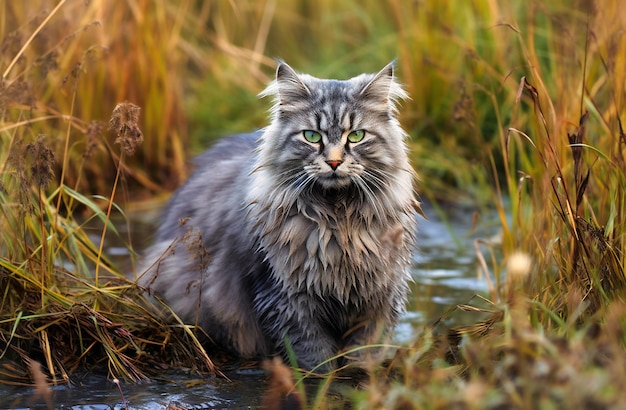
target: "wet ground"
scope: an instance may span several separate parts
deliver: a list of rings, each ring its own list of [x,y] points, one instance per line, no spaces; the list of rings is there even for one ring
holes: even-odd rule
[[[399,344],[407,344],[420,332],[423,327],[444,315],[449,324],[470,323],[476,321],[477,317],[458,311],[448,314],[455,305],[467,303],[476,294],[486,295],[487,282],[478,279],[478,268],[474,239],[493,240],[497,237],[496,225],[488,218],[479,218],[475,225],[473,211],[458,209],[439,214],[432,206],[424,209],[429,220],[421,220],[419,228],[419,251],[414,258],[412,293],[404,319],[396,329],[395,340]],[[231,381],[218,377],[202,379],[183,373],[172,373],[164,375],[163,379],[141,384],[117,384],[101,375],[86,375],[82,377],[74,377],[74,386],[54,386],[52,396],[55,408],[82,410],[129,409],[199,409],[226,409],[257,408],[265,386],[265,375],[263,371],[254,369],[240,369],[225,372]],[[13,387],[0,385],[0,408],[47,408],[44,400],[37,397],[33,389],[25,387]],[[147,224],[137,223],[132,227],[134,236],[145,242],[152,228]],[[107,249],[107,253],[123,260],[127,256],[124,249],[113,244]],[[145,216],[150,219],[150,212],[143,212]]]

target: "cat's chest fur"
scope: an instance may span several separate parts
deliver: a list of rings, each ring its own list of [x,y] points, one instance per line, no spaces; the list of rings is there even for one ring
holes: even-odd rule
[[[320,193],[309,197],[300,197],[292,203],[286,203],[277,192],[270,190],[252,200],[248,214],[252,228],[257,240],[258,249],[272,268],[272,274],[286,292],[294,294],[305,293],[320,295],[331,295],[339,300],[358,305],[387,287],[393,282],[404,278],[393,277],[396,273],[404,274],[393,265],[404,260],[409,251],[402,222],[398,218],[398,212],[374,215],[367,206],[354,197]]]

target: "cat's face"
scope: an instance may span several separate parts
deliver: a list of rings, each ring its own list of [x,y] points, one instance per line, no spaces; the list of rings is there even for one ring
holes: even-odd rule
[[[265,133],[261,153],[266,166],[271,166],[282,183],[289,184],[294,188],[304,190],[313,187],[320,187],[326,190],[336,190],[351,186],[370,191],[378,190],[393,174],[396,167],[407,167],[404,139],[405,135],[395,118],[395,101],[406,96],[393,77],[393,70],[390,64],[377,74],[364,74],[345,81],[318,79],[307,75],[297,74],[288,65],[281,63],[278,68],[276,80],[264,93],[276,95],[272,124]]]

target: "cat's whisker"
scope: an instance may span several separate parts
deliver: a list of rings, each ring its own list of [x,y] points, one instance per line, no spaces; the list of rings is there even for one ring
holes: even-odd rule
[[[267,165],[263,164],[259,164],[251,169],[248,175],[251,175],[262,170],[262,169],[267,167]]]
[[[379,170],[372,170],[364,173],[366,177],[370,180],[372,184],[376,185],[377,189],[381,191],[387,201],[393,200],[394,195],[390,189],[390,182],[396,185],[402,185],[402,180],[400,176],[385,171]],[[381,173],[385,176],[376,175]],[[413,176],[413,172],[409,175]]]
[[[372,189],[366,181],[360,176],[357,176],[353,178],[354,183],[360,188],[360,193],[364,196],[363,200],[374,208],[374,213],[378,216],[383,215],[383,210],[380,205],[375,194]]]
[[[373,172],[369,171],[365,171],[363,174],[364,180],[371,182],[377,189],[383,189],[385,185],[385,184],[389,182],[384,178],[377,175]]]
[[[284,193],[284,188],[291,187],[292,189],[287,190],[288,194],[285,198],[286,205],[290,206],[294,204],[304,191],[312,187],[315,180],[315,177],[303,170],[287,170],[280,173],[279,184],[276,186],[275,191]]]
[[[375,171],[367,171],[362,174],[363,184],[368,187],[369,195],[373,196],[373,198],[378,199],[376,202],[386,204],[394,203],[395,201],[392,194],[388,188],[389,181],[384,179],[379,177],[375,175]],[[377,212],[382,212],[385,210],[381,208],[377,208]],[[380,195],[384,199],[378,198]],[[374,188],[376,189],[376,193],[374,193]]]
[[[395,173],[381,169],[369,169],[365,171],[367,173],[375,176],[381,180],[383,185],[388,183],[390,179],[391,180],[396,180],[399,176]]]
[[[304,179],[295,186],[296,189],[291,192],[290,204],[295,203],[305,190],[309,188],[313,185],[314,177],[307,174],[303,175]]]
[[[366,183],[371,183],[373,188],[384,193],[387,189],[390,182],[392,182],[397,178],[393,173],[383,174],[383,171],[367,169],[362,173],[362,177]]]
[[[311,182],[312,176],[304,170],[289,170],[281,173],[279,179],[280,181],[279,186],[282,188],[289,186],[296,188],[300,193],[303,187],[303,186]]]

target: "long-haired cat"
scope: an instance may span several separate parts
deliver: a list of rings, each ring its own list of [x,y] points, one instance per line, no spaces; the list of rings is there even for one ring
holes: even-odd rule
[[[420,209],[413,192],[414,174],[407,157],[406,135],[396,119],[398,101],[407,95],[395,80],[392,63],[376,74],[363,74],[345,81],[321,79],[297,73],[284,62],[279,62],[275,79],[261,95],[275,97],[270,126],[263,131],[224,138],[200,157],[198,167],[185,185],[176,192],[163,216],[154,245],[147,251],[141,284],[164,298],[183,320],[200,325],[215,342],[247,357],[286,352],[287,346],[293,349],[299,365],[310,369],[348,348],[373,342],[393,328],[404,309],[410,276],[409,269],[416,227],[415,213]]]

